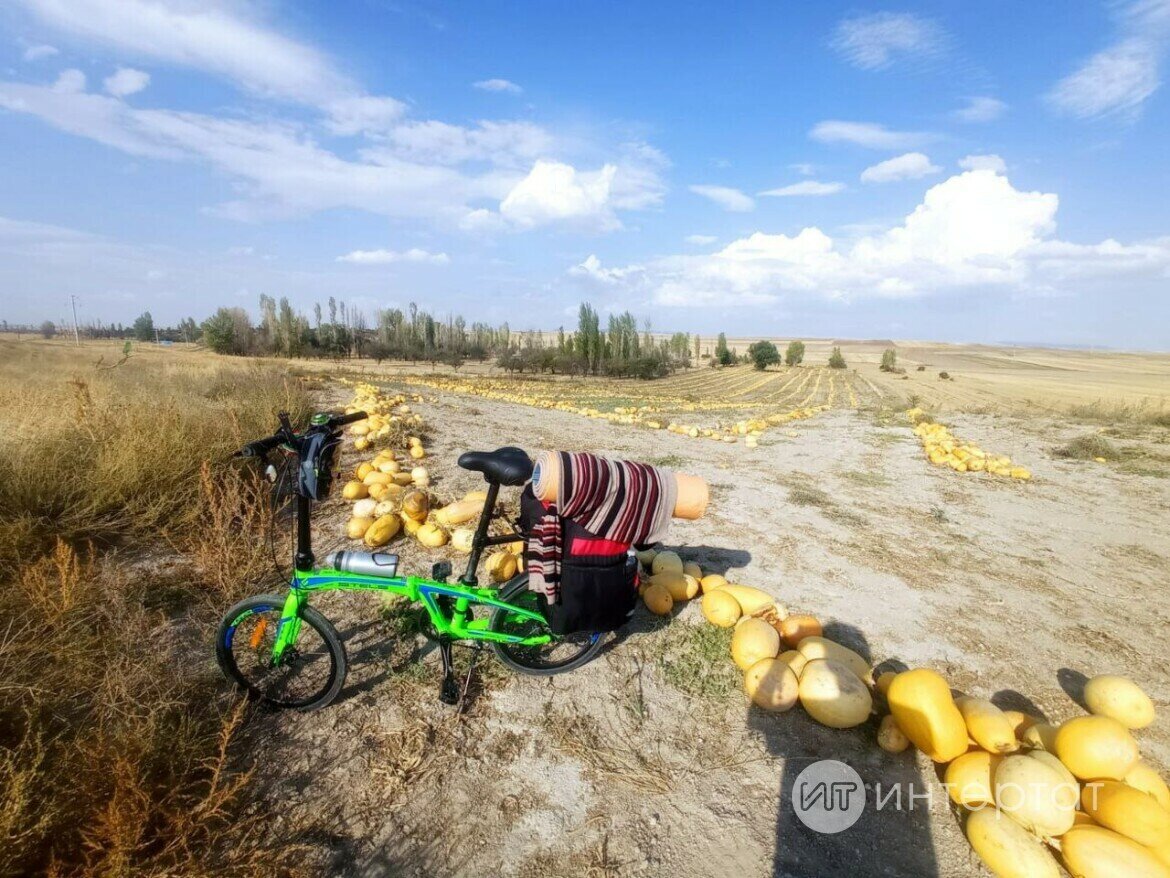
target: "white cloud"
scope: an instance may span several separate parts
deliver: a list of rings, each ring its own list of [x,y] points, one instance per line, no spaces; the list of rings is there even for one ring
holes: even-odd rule
[[[884,69],[903,59],[928,59],[942,54],[946,49],[947,35],[935,22],[907,13],[878,12],[845,19],[839,22],[830,45],[853,65],[866,70]]]
[[[910,152],[881,162],[867,168],[860,174],[860,181],[867,183],[880,183],[921,178],[941,171],[940,167],[932,164],[928,156],[919,152]]]
[[[687,243],[698,245],[708,245],[716,241],[717,237],[713,235],[697,234],[687,235],[685,239]]]
[[[434,265],[446,265],[451,261],[445,252],[431,252],[418,248],[411,248],[404,251],[396,251],[384,249],[366,250],[355,250],[342,256],[337,257],[337,261],[362,265],[377,265],[401,262],[418,263],[424,263]]]
[[[959,167],[965,170],[990,170],[997,173],[1007,173],[1006,164],[1002,158],[995,154],[986,154],[984,155],[968,155],[958,161]]]
[[[794,163],[789,165],[790,169],[803,176],[812,176],[815,172],[815,166],[810,163]]]
[[[588,277],[605,284],[614,284],[640,273],[643,269],[638,264],[618,269],[609,269],[603,268],[600,261],[596,255],[591,254],[581,263],[568,269],[570,274]]]
[[[1083,118],[1137,110],[1159,87],[1160,50],[1151,42],[1143,38],[1134,38],[1120,42],[1092,56],[1076,71],[1059,82],[1048,95],[1050,102],[1060,111]]]
[[[1090,57],[1076,70],[1057,83],[1046,96],[1051,105],[1060,112],[1082,118],[1112,115],[1133,116],[1140,112],[1142,105],[1160,88],[1160,69],[1170,43],[1170,0],[1133,0],[1114,6],[1118,20],[1118,35],[1113,43]]]
[[[838,193],[846,189],[845,184],[838,182],[821,182],[813,180],[808,180],[765,191],[759,193],[760,196],[775,197],[814,196],[825,196]]]
[[[494,92],[505,92],[519,94],[524,90],[518,85],[506,79],[498,78],[491,79],[483,80],[473,83],[473,87],[482,90]]]
[[[65,32],[129,52],[182,66],[193,67],[224,76],[257,93],[316,104],[354,91],[352,85],[316,50],[236,14],[223,4],[191,4],[160,2],[156,0],[20,0],[44,22]]]
[[[739,190],[734,188],[714,185],[702,185],[696,184],[688,187],[690,191],[712,201],[727,211],[734,212],[747,212],[753,210],[755,206],[754,200]]]
[[[611,187],[617,170],[614,165],[606,165],[597,172],[579,172],[573,166],[559,162],[538,160],[528,175],[510,190],[500,204],[500,215],[523,229],[555,222],[568,222],[606,231],[620,227],[620,223],[613,214],[610,204]]]
[[[62,71],[52,87],[53,91],[63,94],[76,94],[85,92],[87,81],[86,75],[80,70],[71,68]]]
[[[937,135],[927,132],[916,132],[891,130],[882,125],[874,123],[833,120],[826,120],[816,124],[809,132],[810,138],[825,143],[845,142],[872,149],[886,149],[891,150],[911,148],[937,139]]]
[[[31,62],[58,55],[59,51],[55,46],[43,44],[29,46],[23,53],[23,60],[27,62]]]
[[[327,115],[326,126],[332,133],[342,136],[349,136],[361,134],[376,134],[384,132],[402,117],[406,108],[402,102],[390,97],[382,96],[356,95],[331,100],[325,107]]]
[[[1004,288],[1019,292],[1046,293],[1062,284],[1124,272],[1155,283],[1170,270],[1170,238],[1127,245],[1110,240],[1094,245],[1080,245],[1052,238],[1059,200],[1055,194],[1016,190],[1004,175],[985,168],[959,174],[929,188],[920,205],[899,224],[871,232],[852,242],[835,240],[813,226],[794,236],[758,232],[740,239],[713,254],[668,256],[637,267],[633,273],[591,262],[588,270],[664,306],[722,306],[772,303],[782,297],[842,298],[927,296],[954,290]]]
[[[125,97],[141,91],[148,86],[151,78],[149,73],[131,68],[122,67],[118,69],[115,73],[104,79],[103,84],[106,92],[116,97]]]
[[[966,105],[952,112],[952,117],[960,122],[971,124],[990,122],[1000,117],[1007,108],[1007,103],[995,98],[983,96],[969,98]]]
[[[473,161],[483,161],[510,167],[528,166],[532,161],[554,150],[556,142],[552,134],[540,126],[526,122],[502,122],[482,121],[472,128],[428,120],[397,125],[386,136],[388,147],[369,150],[364,154],[375,160],[386,149],[407,160],[444,165],[455,165]]]
[[[221,216],[246,221],[293,216],[337,208],[352,208],[392,217],[430,219],[441,226],[459,227],[480,232],[508,225],[525,228],[565,218],[597,230],[620,227],[615,211],[641,209],[658,204],[664,191],[651,148],[619,147],[619,160],[593,172],[578,172],[569,164],[544,159],[518,167],[526,150],[504,136],[502,147],[491,138],[468,138],[478,151],[460,154],[462,158],[491,157],[509,165],[499,168],[465,167],[438,163],[453,147],[424,148],[415,142],[404,158],[393,145],[359,151],[358,160],[345,158],[317,144],[300,125],[275,121],[255,122],[188,112],[137,109],[110,97],[0,81],[0,107],[37,116],[61,130],[87,137],[135,156],[203,162],[232,178],[240,198],[214,209]],[[484,201],[502,203],[502,216],[483,206]],[[493,155],[489,147],[495,142],[502,154]],[[487,132],[486,124],[471,132]]]

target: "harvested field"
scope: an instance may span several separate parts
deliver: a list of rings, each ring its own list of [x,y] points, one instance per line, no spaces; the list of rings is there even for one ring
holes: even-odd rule
[[[696,600],[659,619],[642,609],[590,665],[551,679],[513,676],[487,654],[478,661],[469,699],[459,713],[438,703],[438,656],[402,604],[335,592],[313,601],[338,624],[351,659],[350,677],[337,704],[312,715],[255,711],[235,720],[233,695],[217,674],[210,648],[212,610],[246,587],[210,562],[216,553],[239,552],[244,531],[209,527],[198,547],[159,538],[152,518],[121,540],[100,583],[119,613],[146,614],[184,644],[205,644],[181,658],[162,642],[134,643],[135,653],[193,683],[181,695],[203,697],[213,708],[196,739],[210,760],[220,722],[227,723],[225,765],[252,771],[216,819],[241,819],[233,858],[204,841],[215,821],[200,822],[182,843],[203,845],[181,868],[279,874],[568,876],[990,875],[973,855],[931,764],[920,753],[886,754],[875,745],[877,718],[849,731],[825,728],[799,708],[771,715],[750,706],[727,652],[728,632],[707,626]],[[849,371],[809,365],[760,373],[744,367],[694,370],[657,382],[527,378],[391,366],[314,364],[315,379],[282,393],[311,393],[313,407],[337,409],[352,391],[330,377],[373,379],[388,392],[422,396],[409,407],[423,418],[432,493],[449,500],[483,484],[453,463],[461,451],[502,446],[585,449],[696,473],[711,485],[711,510],[698,522],[676,522],[669,541],[686,560],[772,594],[792,610],[816,614],[830,635],[874,662],[933,667],[957,689],[1058,722],[1084,712],[1076,701],[1085,677],[1110,672],[1131,676],[1151,695],[1160,717],[1138,735],[1144,758],[1164,772],[1170,765],[1170,665],[1160,644],[1170,619],[1162,593],[1170,562],[1170,430],[1156,423],[1078,418],[1005,400],[971,411],[938,398],[931,412],[956,438],[1029,467],[1028,482],[930,464],[907,413],[900,380],[846,350]],[[836,758],[856,768],[871,791],[902,785],[901,807],[868,810],[852,830],[820,836],[800,824],[792,808],[796,775],[812,760]],[[390,544],[411,573],[464,556],[401,537]],[[319,509],[318,549],[341,545],[350,504],[336,496]],[[174,363],[244,365],[174,350],[131,363],[144,379],[169,373]],[[125,586],[117,573],[145,560],[172,572]],[[157,874],[158,862],[97,847],[88,857],[131,856],[124,874]],[[670,423],[702,425],[736,441],[704,442],[667,428]],[[282,847],[297,861],[272,867],[244,855]],[[219,454],[268,415],[229,425]],[[207,792],[199,760],[186,778],[192,799]],[[801,405],[818,411],[777,424],[765,419]],[[229,408],[246,387],[221,381]],[[344,469],[366,458],[347,443]],[[739,433],[737,423],[756,419],[768,426]]]

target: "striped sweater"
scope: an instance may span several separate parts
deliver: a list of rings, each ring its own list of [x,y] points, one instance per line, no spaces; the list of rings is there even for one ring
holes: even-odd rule
[[[671,471],[639,463],[608,459],[584,452],[558,452],[561,467],[556,506],[549,506],[528,536],[530,588],[545,595],[550,602],[558,601],[563,547],[562,518],[571,519],[600,538],[627,544],[646,544],[664,539],[677,499],[677,483]]]

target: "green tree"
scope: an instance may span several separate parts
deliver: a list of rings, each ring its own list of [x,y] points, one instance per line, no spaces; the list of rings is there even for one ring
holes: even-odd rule
[[[725,333],[721,332],[718,335],[715,350],[715,360],[723,365],[728,365],[732,363],[734,358],[727,345],[726,337]]]
[[[884,372],[893,372],[896,367],[896,351],[891,348],[883,351],[880,364],[880,370]]]
[[[788,344],[785,355],[785,361],[788,366],[795,366],[800,364],[803,360],[805,352],[805,346],[803,342],[798,340],[793,340]]]
[[[57,334],[57,328],[53,321],[47,320],[40,325],[40,332],[45,339],[51,339]]]
[[[781,361],[780,354],[772,341],[762,340],[754,343],[748,348],[748,354],[756,369],[762,371],[766,369],[768,365],[778,365]]]
[[[155,340],[155,330],[152,317],[149,311],[145,311],[134,322],[133,327],[134,337],[140,342],[147,342]]]
[[[203,341],[212,350],[218,353],[239,355],[253,352],[255,333],[247,312],[241,308],[221,308],[202,324]]]
[[[841,352],[840,348],[835,346],[833,349],[828,361],[829,368],[839,369],[843,369],[847,367],[846,362]]]

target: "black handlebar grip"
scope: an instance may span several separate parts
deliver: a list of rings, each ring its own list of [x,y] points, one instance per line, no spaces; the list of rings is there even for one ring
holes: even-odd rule
[[[267,452],[280,445],[283,440],[280,436],[275,435],[265,439],[253,441],[244,446],[241,450],[237,452],[236,456],[244,458],[257,458],[266,456]]]
[[[329,420],[332,426],[338,427],[364,420],[368,417],[367,413],[363,411],[359,411],[350,414],[334,417]]]

